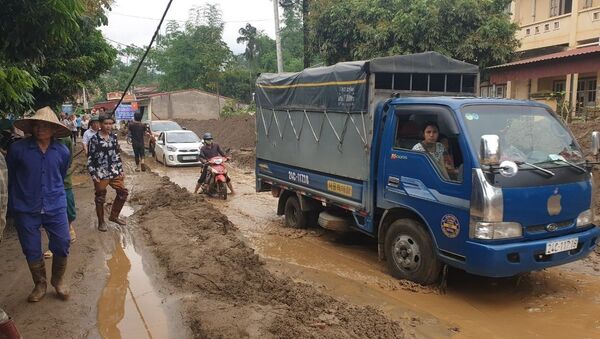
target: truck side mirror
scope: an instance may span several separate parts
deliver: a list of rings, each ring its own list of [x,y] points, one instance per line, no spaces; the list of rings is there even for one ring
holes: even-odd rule
[[[591,146],[592,150],[591,151],[594,156],[596,156],[599,154],[600,148],[600,132],[596,131],[593,131],[592,134],[592,142]]]
[[[484,135],[481,137],[480,150],[480,161],[482,165],[495,165],[499,164],[500,160],[500,150],[499,135]]]

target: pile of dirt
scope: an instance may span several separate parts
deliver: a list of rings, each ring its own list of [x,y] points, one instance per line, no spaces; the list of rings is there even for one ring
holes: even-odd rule
[[[200,137],[207,132],[211,132],[216,142],[220,144],[222,148],[241,149],[254,149],[256,140],[255,127],[255,117],[250,115],[240,116],[222,119],[201,120],[181,119],[176,120],[181,126],[196,133]]]
[[[351,305],[320,292],[310,285],[294,282],[290,278],[280,277],[267,270],[263,262],[251,247],[247,245],[237,229],[227,218],[201,196],[191,194],[183,188],[169,182],[169,178],[162,178],[157,187],[137,194],[132,198],[132,203],[144,205],[138,213],[139,223],[146,235],[149,245],[166,269],[168,278],[178,291],[184,295],[183,301],[189,323],[196,337],[200,338],[211,337],[258,337],[263,338],[316,337],[323,338],[368,337],[390,338],[415,337],[413,328],[420,319],[407,319],[405,324],[393,321],[374,308]]]

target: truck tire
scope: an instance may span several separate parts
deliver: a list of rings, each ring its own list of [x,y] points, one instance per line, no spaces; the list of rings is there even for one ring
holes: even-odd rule
[[[284,213],[285,217],[285,221],[288,226],[294,228],[302,229],[307,227],[309,218],[308,213],[302,211],[300,205],[298,198],[294,195],[290,195],[287,200],[285,206]]]
[[[441,269],[441,264],[436,255],[434,245],[429,234],[421,223],[411,219],[398,219],[391,224],[386,232],[385,241],[385,252],[387,265],[392,275],[396,278],[409,280],[420,284],[427,285],[431,284],[437,281],[440,275]]]

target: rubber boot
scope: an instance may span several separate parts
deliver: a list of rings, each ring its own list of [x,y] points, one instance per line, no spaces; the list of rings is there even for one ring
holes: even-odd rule
[[[65,273],[67,265],[67,257],[63,257],[56,255],[53,258],[52,266],[52,270],[51,285],[54,287],[59,298],[66,301],[69,297],[69,293],[68,288],[64,282],[63,277]]]
[[[0,310],[0,338],[5,339],[20,339],[22,338],[18,331],[14,322],[1,308]]]
[[[102,232],[106,232],[108,230],[104,219],[104,204],[96,203],[96,210],[98,221],[98,230]]]
[[[35,285],[34,288],[28,297],[28,302],[37,302],[41,300],[45,296],[47,288],[46,272],[44,260],[33,262],[27,262],[32,276],[33,281]]]
[[[74,243],[76,241],[77,237],[74,229],[71,223],[69,225],[69,232],[71,239],[71,243]]]
[[[110,215],[109,220],[116,223],[120,225],[126,225],[126,221],[123,221],[125,220],[119,218],[119,215],[125,202],[125,200],[121,199],[117,196],[113,202]]]

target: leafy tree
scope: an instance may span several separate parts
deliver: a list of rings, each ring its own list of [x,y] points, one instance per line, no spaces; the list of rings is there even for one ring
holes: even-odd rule
[[[19,115],[30,109],[39,107],[46,104],[60,102],[75,93],[70,91],[80,83],[100,73],[110,65],[110,49],[95,27],[102,21],[103,9],[108,7],[112,1],[106,0],[30,0],[3,2],[0,18],[0,116],[10,113]],[[63,60],[67,53],[70,60]],[[70,87],[56,88],[65,84]]]
[[[314,52],[321,53],[328,65],[340,61],[364,59],[380,56],[435,51],[476,64],[482,68],[509,61],[518,45],[515,34],[518,25],[511,23],[509,15],[504,10],[511,0],[319,0],[312,0],[310,12],[310,23],[313,28],[314,36],[311,44]]]
[[[222,20],[221,13],[217,6],[209,4],[201,7],[193,8],[190,12],[190,17],[182,29],[172,23],[168,27],[166,35],[161,38],[157,48],[156,59],[157,68],[163,75],[160,80],[160,87],[165,90],[172,90],[188,88],[200,88],[206,90],[217,90],[221,70],[233,55],[222,38],[224,25]]]
[[[249,23],[247,23],[245,27],[240,28],[239,31],[240,36],[236,39],[237,43],[246,43],[246,49],[243,55],[249,62],[253,67],[256,57],[256,50],[257,38],[259,33],[256,28]]]

